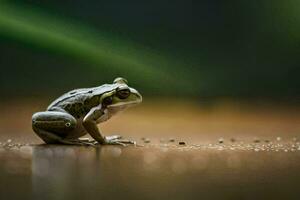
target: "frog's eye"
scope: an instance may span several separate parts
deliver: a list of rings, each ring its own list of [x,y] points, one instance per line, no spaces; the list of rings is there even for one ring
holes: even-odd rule
[[[103,99],[103,103],[104,105],[108,105],[112,104],[113,100],[112,96],[108,96],[110,97],[107,97]]]
[[[127,86],[128,82],[125,78],[119,77],[115,79],[113,83],[116,84],[117,83],[122,84],[126,84]]]
[[[116,94],[118,98],[123,99],[125,99],[130,95],[130,91],[127,87],[126,89],[122,89],[118,90]]]

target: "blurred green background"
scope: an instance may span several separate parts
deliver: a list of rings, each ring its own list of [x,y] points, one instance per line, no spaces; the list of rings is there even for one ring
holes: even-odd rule
[[[115,77],[120,76],[127,78],[131,86],[135,87],[145,96],[212,97],[228,96],[233,97],[299,97],[300,93],[300,0],[252,0],[224,1],[220,0],[184,1],[133,1],[115,0],[109,1],[93,0],[89,1],[71,0],[33,0],[5,1],[1,0],[0,5],[0,90],[2,99],[20,96],[53,96],[78,87],[88,87],[112,82]]]

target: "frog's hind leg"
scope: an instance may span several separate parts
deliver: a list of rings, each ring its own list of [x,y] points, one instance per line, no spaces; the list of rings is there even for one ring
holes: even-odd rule
[[[77,141],[72,141],[64,139],[68,134],[71,131],[76,127],[77,122],[75,118],[71,115],[67,113],[63,112],[55,111],[44,111],[46,112],[41,112],[35,113],[32,117],[32,127],[34,131],[45,143],[50,144],[56,143],[69,144],[79,144],[75,142]]]

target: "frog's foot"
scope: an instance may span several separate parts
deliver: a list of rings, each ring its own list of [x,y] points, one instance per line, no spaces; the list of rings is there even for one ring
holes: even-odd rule
[[[95,146],[97,143],[96,141],[87,139],[88,138],[82,138],[84,139],[79,138],[81,139],[64,139],[60,140],[60,143],[64,144],[73,145],[91,146]]]
[[[81,142],[93,144],[95,145],[99,143],[96,141],[96,140],[88,138],[79,138],[77,139]]]
[[[136,142],[131,140],[124,139],[120,139],[123,137],[119,135],[114,135],[112,136],[105,136],[104,140],[105,140],[104,144],[111,145],[119,145],[126,146],[132,144],[136,144]]]
[[[108,140],[113,140],[120,139],[123,137],[119,135],[113,135],[111,136],[105,136],[105,139]]]
[[[88,142],[94,141],[96,140],[92,140],[89,138],[84,138],[80,137],[82,138],[78,138],[78,140]]]

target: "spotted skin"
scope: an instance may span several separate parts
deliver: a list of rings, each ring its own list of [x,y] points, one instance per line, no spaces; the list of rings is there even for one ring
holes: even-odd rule
[[[122,140],[120,136],[111,136],[103,137],[96,125],[109,119],[118,112],[142,101],[142,97],[137,90],[128,86],[126,80],[122,78],[118,78],[114,80],[113,84],[105,84],[98,87],[78,89],[67,92],[58,98],[49,105],[46,111],[35,113],[32,118],[32,126],[35,133],[43,140],[47,143],[74,144],[86,145],[107,144],[117,144],[121,145],[132,144],[134,141]],[[94,140],[92,141],[81,140],[80,137],[89,133]]]

